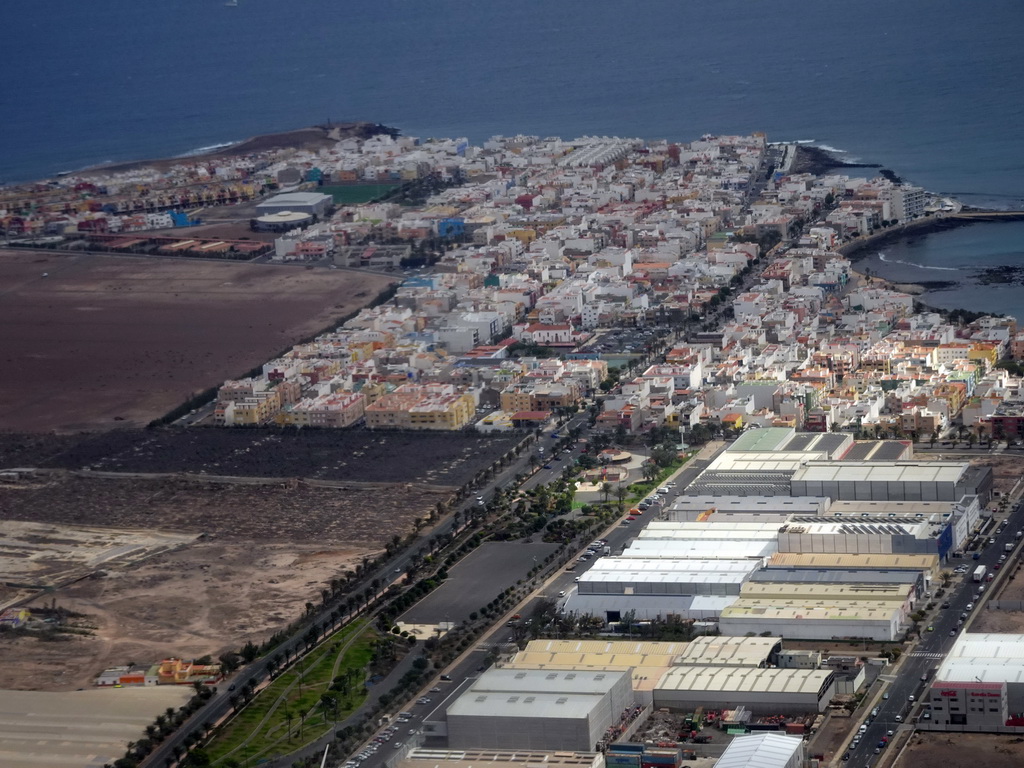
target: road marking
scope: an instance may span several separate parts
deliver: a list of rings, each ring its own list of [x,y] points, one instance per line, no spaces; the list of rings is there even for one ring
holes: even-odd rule
[[[940,659],[945,658],[946,654],[938,652],[913,652],[909,654],[909,657],[914,658],[919,658]]]

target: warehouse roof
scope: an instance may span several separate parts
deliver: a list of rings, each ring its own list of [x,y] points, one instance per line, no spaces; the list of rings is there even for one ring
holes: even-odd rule
[[[900,462],[895,464],[887,462],[811,462],[794,473],[793,482],[937,482],[956,483],[961,479],[967,467],[967,463],[925,462]]]
[[[906,518],[902,519],[878,517],[874,518],[868,517],[837,520],[833,518],[795,518],[787,525],[779,530],[780,533],[816,535],[868,535],[891,536],[910,536],[918,538],[928,538],[933,535],[932,522],[924,519]]]
[[[796,753],[801,749],[803,741],[801,737],[769,732],[740,736],[732,740],[716,763],[714,768],[784,768]]]
[[[728,451],[772,451],[776,450],[795,435],[795,429],[776,427],[747,430],[728,447]]]
[[[959,636],[936,674],[935,680],[951,682],[956,681],[994,683],[1007,682],[1024,683],[1024,634],[964,633]]]
[[[934,554],[838,554],[808,553],[778,553],[771,556],[767,567],[800,568],[825,568],[887,570],[908,570],[923,571],[935,569],[938,564],[938,556]]]
[[[616,654],[623,653],[647,656],[661,656],[672,658],[685,651],[692,644],[688,642],[640,641],[628,639],[573,640],[541,639],[529,641],[524,651],[532,652],[596,654]]]
[[[745,559],[727,560],[696,560],[650,559],[622,557],[606,557],[598,560],[585,574],[590,582],[646,582],[654,580],[679,583],[696,582],[706,583],[742,581],[746,576],[760,565],[760,560]]]
[[[812,620],[852,622],[863,621],[890,621],[901,611],[901,605],[892,602],[880,603],[867,600],[851,600],[823,598],[819,599],[795,597],[791,598],[748,598],[741,596],[733,604],[723,609],[719,618],[726,619],[755,618],[760,621],[789,621]]]
[[[565,603],[565,610],[583,615],[606,616],[607,612],[617,611],[622,615],[632,612],[637,620],[648,620],[673,615],[691,619],[717,618],[725,608],[737,599],[739,595],[604,594],[585,594],[574,591]]]
[[[504,717],[540,718],[549,720],[564,719],[581,719],[586,717],[596,708],[602,706],[602,697],[593,694],[564,692],[550,693],[532,693],[488,692],[476,693],[471,690],[459,697],[447,710],[447,716]],[[627,672],[610,671],[605,674],[623,675]],[[584,672],[562,671],[566,674],[588,674]],[[557,675],[559,671],[540,670]]]
[[[787,568],[773,567],[755,571],[748,579],[752,582],[806,583],[838,584],[843,583],[872,584],[916,584],[921,575],[913,571],[893,570],[884,571],[796,568]]]
[[[495,764],[528,766],[532,768],[594,768],[605,763],[600,753],[586,753],[565,751],[543,752],[524,750],[493,750],[473,749],[457,750],[416,748],[412,750],[395,764],[401,768],[466,768],[473,766]]]
[[[763,558],[775,553],[778,549],[777,540],[762,540],[758,539],[734,541],[722,540],[674,540],[654,539],[652,540],[636,540],[622,553],[621,558],[663,558],[704,560],[709,559],[730,559]]]
[[[707,470],[685,489],[688,495],[720,494],[725,495],[756,495],[760,496],[789,495],[793,469],[790,467],[781,471],[755,470],[747,468],[730,471]]]
[[[670,513],[674,511],[705,511],[713,508],[716,512],[788,512],[804,514],[822,513],[830,507],[830,499],[826,497],[755,496],[728,496],[702,495],[700,496],[682,496],[677,498],[668,509]]]
[[[694,639],[676,661],[677,665],[696,666],[727,666],[760,667],[767,663],[769,657],[781,647],[781,638],[765,637],[701,636]]]
[[[650,688],[672,664],[674,659],[684,650],[688,643],[675,643],[637,642],[623,639],[610,641],[556,641],[544,640],[532,641],[507,664],[504,668],[517,668],[581,670],[629,670],[632,674],[634,689]]]
[[[773,538],[778,532],[780,526],[774,522],[733,522],[729,521],[715,522],[681,522],[656,520],[651,522],[638,536],[643,539],[664,538],[732,538],[739,536],[746,538]]]
[[[894,501],[836,500],[820,517],[830,517],[839,516],[846,517],[867,515],[872,516],[886,516],[894,514],[898,517],[911,517],[935,515],[943,515],[951,512],[958,502],[946,501],[908,501],[904,500]]]
[[[576,719],[585,717],[596,707],[600,706],[606,694],[624,678],[628,679],[630,672],[622,670],[557,670],[493,668],[483,673],[447,710],[448,716],[457,715],[494,717],[528,717],[552,719]]]
[[[715,691],[745,693],[802,693],[817,694],[834,674],[824,670],[761,668],[721,666],[715,667],[683,666],[668,670],[654,690],[671,691]]]
[[[914,588],[914,584],[906,583],[871,584],[861,583],[829,584],[807,583],[766,582],[746,583],[740,586],[740,597],[755,599],[777,599],[794,600],[798,599],[817,600],[839,600],[899,602],[906,602]]]
[[[607,674],[600,670],[591,672],[564,672],[560,673],[537,670],[510,670],[502,668],[491,668],[481,675],[468,690],[477,694],[490,693],[514,693],[518,692],[541,693],[555,693],[567,691],[582,694],[603,694],[613,687],[621,675],[617,673]]]

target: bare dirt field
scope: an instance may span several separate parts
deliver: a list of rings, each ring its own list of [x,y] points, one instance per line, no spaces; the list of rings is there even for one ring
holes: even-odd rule
[[[127,257],[0,251],[0,324],[5,328],[0,353],[5,375],[0,382],[0,429],[19,431],[78,431],[148,423],[195,393],[242,374],[298,341],[371,301],[391,281],[373,275],[279,266]]]
[[[84,768],[112,763],[124,755],[126,742],[138,739],[144,728],[169,706],[178,707],[186,701],[191,691],[188,687],[160,686],[86,691],[63,694],[5,691],[0,700],[0,764],[7,768]]]
[[[253,477],[302,477],[329,480],[395,483],[414,482],[455,487],[470,481],[476,473],[510,449],[522,436],[487,436],[476,433],[434,433],[357,430],[335,430],[172,428],[155,430],[116,430],[53,446],[49,457],[30,440],[28,452],[42,460],[38,466],[120,472],[182,472]],[[25,461],[7,466],[26,466]]]
[[[421,486],[374,484],[349,488],[317,487],[298,481],[251,484],[207,482],[171,477],[163,479],[98,479],[62,473],[47,474],[38,482],[24,486],[0,486],[0,519],[63,524],[203,533],[236,541],[319,542],[326,546],[356,546],[362,549],[382,549],[391,535],[411,532],[415,518],[427,516],[437,502],[449,498],[449,491]]]
[[[92,636],[69,635],[66,641],[43,641],[30,636],[0,639],[0,658],[4,659],[4,688],[40,690],[71,690],[90,686],[96,675],[106,667],[131,662],[154,662],[169,656],[191,658],[238,649],[247,639],[257,643],[304,613],[304,603],[319,593],[320,588],[356,564],[369,550],[358,545],[328,540],[321,543],[295,544],[207,540],[178,551],[157,556],[133,568],[106,570],[105,575],[81,580],[27,605],[29,609],[56,601],[59,607],[85,615],[75,623],[95,627]]]
[[[986,601],[984,611],[976,616],[970,626],[971,632],[980,632],[1024,634],[1024,611],[1012,610],[990,610]],[[1004,567],[1004,574],[1000,576],[998,591],[989,597],[989,601],[1001,602],[1020,601],[1024,606],[1024,576],[1018,559],[1011,559]],[[1012,572],[1005,574],[1006,568],[1013,568]]]
[[[1001,455],[971,458],[969,462],[972,466],[991,466],[993,470],[993,490],[1002,494],[1008,494],[1020,479],[1022,464],[1024,464],[1024,457],[1013,454],[1003,454]]]
[[[132,565],[162,552],[172,551],[193,542],[197,534],[168,533],[155,530],[120,530],[109,528],[60,526],[47,523],[0,520],[0,575],[8,585],[0,588],[0,610],[24,596],[30,596],[43,589],[59,586],[90,575],[98,570]]]
[[[893,768],[933,768],[938,765],[947,768],[974,768],[979,765],[988,768],[1018,768],[1024,764],[1024,740],[1018,736],[986,734],[957,733],[953,734],[937,733],[919,733],[914,736],[910,744],[895,763]]]
[[[85,615],[84,624],[96,628],[92,637],[73,636],[63,642],[46,642],[30,637],[0,638],[0,657],[5,669],[5,688],[64,690],[87,686],[102,668],[128,661],[156,660],[168,656],[193,657],[237,648],[249,638],[257,643],[303,613],[306,600],[317,601],[321,588],[354,567],[363,557],[379,553],[393,536],[411,533],[416,517],[425,517],[438,501],[448,499],[448,490],[408,484],[369,484],[356,488],[315,487],[299,481],[247,484],[217,483],[175,478],[153,480],[89,478],[60,472],[40,474],[26,483],[0,486],[0,519],[108,527],[122,539],[135,530],[143,540],[151,529],[204,534],[198,542],[127,565],[103,565],[101,573],[47,592],[27,607],[49,606],[54,598],[59,606]],[[16,587],[0,587],[0,603],[15,594]],[[71,538],[57,530],[57,541],[66,543]],[[17,574],[5,574],[5,579],[15,583]]]

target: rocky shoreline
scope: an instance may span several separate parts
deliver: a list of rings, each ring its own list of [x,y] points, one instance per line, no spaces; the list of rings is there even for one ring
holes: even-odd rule
[[[282,132],[258,135],[227,146],[192,155],[123,162],[96,166],[74,173],[78,176],[101,175],[130,171],[142,168],[153,168],[164,171],[174,166],[194,162],[203,158],[234,157],[268,152],[305,149],[315,150],[328,147],[345,138],[367,138],[382,134],[398,136],[400,132],[396,129],[379,123],[361,122],[345,122],[310,127]]]
[[[841,160],[831,153],[818,147],[802,144],[796,145],[795,156],[789,170],[793,174],[807,173],[820,176],[828,174],[831,170],[859,168],[881,169],[878,173],[884,176],[887,170],[881,168],[881,164],[861,163],[849,163]]]

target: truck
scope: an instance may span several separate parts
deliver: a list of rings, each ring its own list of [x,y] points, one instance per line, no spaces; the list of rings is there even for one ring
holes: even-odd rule
[[[986,566],[982,565],[977,566],[973,572],[973,581],[977,583],[982,582],[986,574],[987,570]]]

